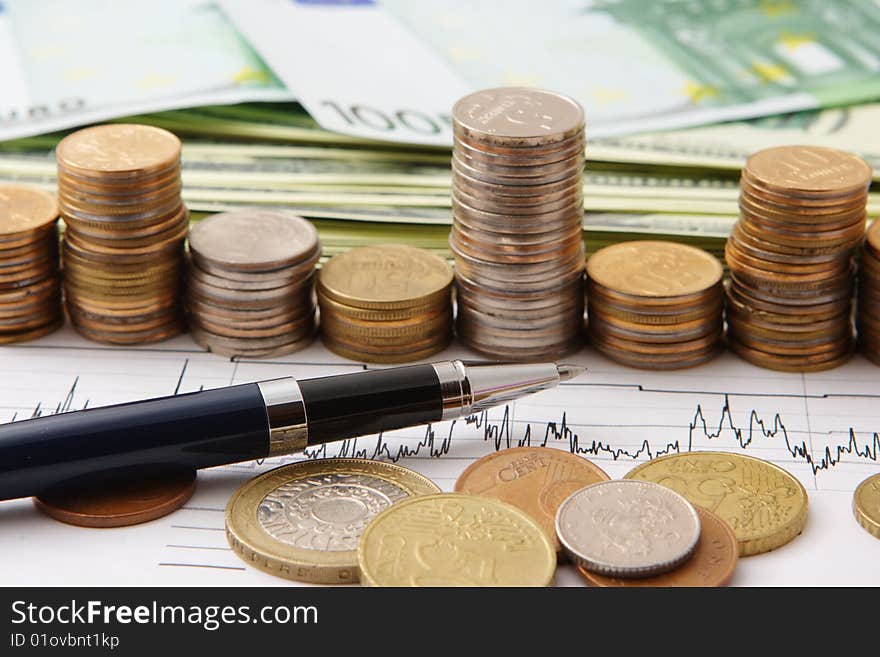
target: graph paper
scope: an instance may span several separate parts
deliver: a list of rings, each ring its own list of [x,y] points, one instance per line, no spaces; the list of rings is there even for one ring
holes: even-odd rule
[[[200,471],[197,492],[184,507],[166,517],[138,526],[110,529],[72,527],[43,516],[28,499],[0,502],[0,585],[295,585],[263,573],[242,562],[229,548],[224,533],[223,510],[231,494],[249,478],[272,467],[306,458],[343,455],[396,461],[429,477],[445,490],[451,490],[459,473],[472,461],[492,451],[523,443],[573,451],[595,462],[613,477],[621,477],[636,464],[665,453],[690,450],[723,450],[749,454],[779,464],[800,479],[809,493],[810,507],[805,532],[789,544],[770,553],[741,559],[733,585],[880,585],[880,543],[857,525],[851,510],[853,492],[858,483],[880,469],[880,369],[859,356],[843,367],[822,374],[785,374],[758,369],[727,353],[705,366],[676,372],[649,372],[617,366],[589,348],[564,360],[588,367],[585,376],[471,418],[333,443],[293,456],[249,462]],[[66,329],[37,342],[0,347],[0,422],[291,375],[302,378],[357,371],[367,366],[342,359],[316,344],[300,352],[272,360],[229,359],[202,351],[186,335],[155,346],[120,348],[90,343]],[[572,565],[560,566],[555,584],[580,587],[581,581]],[[478,358],[457,346],[433,358]]]

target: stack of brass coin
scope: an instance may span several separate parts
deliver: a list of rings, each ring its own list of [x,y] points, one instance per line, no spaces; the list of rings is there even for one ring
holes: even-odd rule
[[[714,256],[695,247],[663,241],[633,241],[610,246],[596,252],[587,262],[587,294],[590,341],[601,353],[623,364],[648,369],[671,369],[694,366],[711,358],[718,353],[723,333],[723,311],[722,265]]]
[[[443,349],[452,339],[452,270],[442,258],[423,250],[403,245],[378,245],[358,248],[334,257],[325,264],[320,272],[317,292],[321,316],[322,339],[329,349],[345,357],[364,362],[387,363],[407,362],[425,358]]]
[[[859,340],[862,351],[873,362],[880,364],[880,222],[875,220],[867,232],[864,247],[861,255],[859,273],[859,291],[857,321]]]
[[[583,208],[582,183],[585,149],[584,117],[580,105],[565,96],[535,89],[501,88],[471,94],[458,101],[453,108],[453,226],[449,243],[455,259],[457,296],[457,334],[467,345],[490,356],[511,359],[553,358],[579,346],[583,330]]]
[[[730,272],[727,313],[729,345],[743,358],[760,366],[783,371],[814,371],[832,368],[846,361],[853,351],[852,300],[854,285],[853,251],[862,241],[865,230],[867,192],[872,176],[871,166],[855,155],[828,148],[808,146],[787,146],[763,150],[751,156],[742,172],[740,184],[740,218],[726,244],[725,255]]]
[[[47,334],[59,327],[62,321],[58,264],[57,204],[51,195],[38,190],[20,186],[4,185],[0,187],[0,344],[29,340]]]
[[[310,222],[288,212],[277,210],[246,209],[214,215],[197,223],[191,230],[189,240],[191,259],[187,280],[186,305],[191,332],[196,342],[215,353],[231,356],[274,356],[293,352],[311,343],[316,329],[314,291],[314,272],[322,251],[317,232]]]
[[[181,143],[175,135],[162,129],[140,125],[117,124],[81,129],[60,141],[57,150],[59,208],[66,225],[63,244],[64,287],[67,312],[75,328],[86,337],[102,342],[125,344],[152,342],[167,338],[181,331],[180,295],[184,244],[189,222],[188,212],[181,199],[180,162]]]

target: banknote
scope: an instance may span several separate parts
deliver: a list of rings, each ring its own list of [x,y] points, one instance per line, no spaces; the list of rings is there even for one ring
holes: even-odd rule
[[[291,99],[290,93],[239,34],[216,3],[199,0],[118,0],[112,3],[105,0],[0,0],[0,140],[43,133],[89,122],[162,109],[244,101]]]
[[[880,5],[862,0],[803,0],[799,2],[758,0],[719,0],[707,3],[688,0],[547,0],[538,4],[528,0],[420,0],[364,0],[350,4],[327,0],[222,0],[222,5],[237,26],[306,109],[324,128],[366,138],[444,145],[451,143],[449,109],[466,90],[517,85],[545,87],[565,93],[580,101],[586,110],[588,134],[594,138],[663,130],[870,100],[880,95],[876,53],[880,50]]]

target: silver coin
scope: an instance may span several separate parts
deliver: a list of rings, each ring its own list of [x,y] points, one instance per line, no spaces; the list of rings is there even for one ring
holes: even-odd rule
[[[280,210],[245,209],[214,215],[197,223],[190,231],[190,248],[199,257],[225,269],[240,271],[258,270],[263,271],[296,264],[311,257],[319,244],[317,231],[312,223],[289,212]]]
[[[564,550],[574,562],[593,572],[613,577],[647,577],[672,570],[690,557],[697,546],[700,534],[700,521],[695,509],[685,498],[671,490],[652,482],[618,480],[597,483],[575,492],[562,503],[556,514],[556,532]]]

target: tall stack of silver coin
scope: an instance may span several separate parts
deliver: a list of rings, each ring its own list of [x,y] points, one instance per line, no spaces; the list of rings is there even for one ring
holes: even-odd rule
[[[579,347],[583,331],[583,275],[584,247],[582,237],[583,206],[582,185],[585,149],[584,114],[577,102],[556,93],[524,88],[498,88],[475,93],[458,100],[453,109],[453,226],[449,243],[454,255],[457,296],[457,333],[461,340],[474,349],[491,356],[513,359],[551,358]]]

